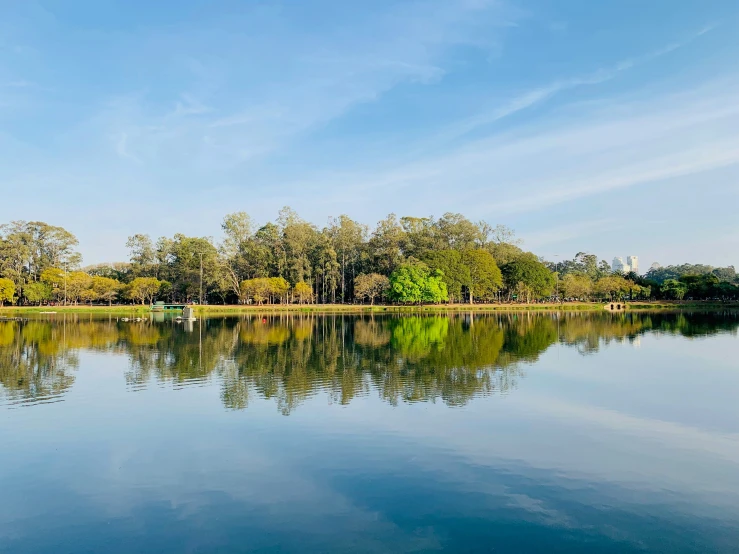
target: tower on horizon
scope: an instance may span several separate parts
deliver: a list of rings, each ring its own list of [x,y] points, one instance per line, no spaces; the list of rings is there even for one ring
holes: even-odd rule
[[[614,257],[611,268],[613,272],[620,272],[624,274],[631,272],[638,273],[638,256],[632,256],[634,255],[626,257],[628,258],[625,264],[622,257]]]
[[[638,274],[639,273],[638,268],[638,256],[628,256],[627,259],[627,264],[629,267],[631,272],[637,273]]]

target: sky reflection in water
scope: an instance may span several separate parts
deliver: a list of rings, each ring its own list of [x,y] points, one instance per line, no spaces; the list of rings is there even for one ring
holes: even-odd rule
[[[0,552],[233,552],[245,550],[395,552],[447,549],[451,551],[670,552],[732,552],[739,543],[739,384],[737,314],[521,314],[437,317],[251,317],[208,320],[189,329],[170,321],[141,323],[68,316],[22,323],[0,322],[0,545]]]

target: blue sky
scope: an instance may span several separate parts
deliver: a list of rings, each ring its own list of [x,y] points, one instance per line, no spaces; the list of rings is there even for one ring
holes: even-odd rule
[[[589,250],[604,258],[639,254],[642,266],[690,261],[716,265],[739,264],[739,36],[739,2],[680,1],[456,0],[344,2],[314,1],[0,1],[0,220],[42,220],[66,227],[78,236],[85,263],[126,260],[125,237],[140,231],[157,237],[178,232],[216,237],[224,214],[244,210],[259,223],[274,219],[281,206],[291,205],[305,218],[322,226],[329,216],[344,213],[371,225],[388,214],[423,216],[453,211],[515,228],[527,248],[551,258]]]

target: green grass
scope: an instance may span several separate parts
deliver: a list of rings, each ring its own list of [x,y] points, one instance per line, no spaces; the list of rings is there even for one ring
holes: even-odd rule
[[[6,306],[0,309],[0,315],[37,314],[44,312],[70,313],[81,314],[104,314],[119,315],[146,314],[150,312],[150,306],[130,305],[97,306],[81,305],[76,306],[35,306],[31,307],[25,306],[21,307],[13,306]]]

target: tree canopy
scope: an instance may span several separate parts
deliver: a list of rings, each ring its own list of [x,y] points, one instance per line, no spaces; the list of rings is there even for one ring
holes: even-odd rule
[[[499,300],[524,302],[552,300],[557,287],[564,299],[734,299],[739,298],[739,280],[733,266],[720,268],[699,264],[654,266],[645,274],[612,275],[608,262],[589,252],[579,251],[573,258],[547,262],[524,250],[510,227],[471,220],[458,213],[445,213],[441,217],[388,215],[372,228],[343,214],[320,226],[303,219],[295,210],[285,206],[274,221],[259,224],[243,210],[225,215],[220,226],[221,237],[176,235],[156,238],[140,233],[128,237],[129,260],[82,267],[75,236],[63,228],[41,222],[14,221],[0,226],[0,277],[14,283],[13,301],[21,305],[54,302],[144,302],[156,299],[179,303],[201,301],[211,303],[328,303],[375,302],[388,299],[397,302],[489,302]],[[155,292],[141,295],[139,279],[153,279],[161,282]]]

